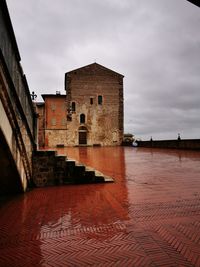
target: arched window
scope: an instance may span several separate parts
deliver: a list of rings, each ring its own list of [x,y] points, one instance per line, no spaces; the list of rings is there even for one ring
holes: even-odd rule
[[[81,114],[80,117],[80,123],[85,123],[85,114]]]
[[[101,105],[102,105],[103,99],[102,95],[98,95],[98,104]]]
[[[72,112],[75,112],[76,110],[76,103],[74,102],[72,102],[71,105]]]

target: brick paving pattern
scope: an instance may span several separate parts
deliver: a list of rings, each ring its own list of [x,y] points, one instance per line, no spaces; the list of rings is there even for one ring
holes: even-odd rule
[[[1,198],[0,205],[0,267],[7,267],[15,266],[19,267],[40,266],[120,266],[200,266],[200,152],[153,149],[140,149],[117,147],[118,148],[108,147],[104,148],[69,148],[59,150],[64,153],[115,178],[115,184],[98,184],[52,187],[35,189],[23,195]]]

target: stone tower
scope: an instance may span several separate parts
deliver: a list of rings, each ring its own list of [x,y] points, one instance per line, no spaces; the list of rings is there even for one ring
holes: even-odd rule
[[[69,146],[84,145],[91,145],[112,146],[121,144],[123,137],[123,80],[124,76],[105,67],[96,63],[91,64],[66,73],[65,76],[65,84],[67,107],[67,143]]]

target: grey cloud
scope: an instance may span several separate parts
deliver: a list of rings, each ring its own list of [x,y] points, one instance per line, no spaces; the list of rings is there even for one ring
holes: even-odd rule
[[[199,8],[184,0],[121,0],[60,0],[56,1],[50,0],[7,0],[22,59],[22,64],[26,73],[31,90],[36,90],[37,94],[51,92],[61,89],[64,93],[64,72],[89,64],[97,60],[97,62],[125,75],[124,85],[125,111],[125,130],[134,133],[139,137],[148,138],[152,135],[156,138],[175,138],[179,131],[186,137],[200,137],[200,92],[199,88],[200,82],[199,72],[200,68],[200,15]]]

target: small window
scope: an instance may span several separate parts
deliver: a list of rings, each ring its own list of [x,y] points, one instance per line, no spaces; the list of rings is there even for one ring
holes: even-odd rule
[[[93,98],[91,96],[90,100],[90,104],[93,105]]]
[[[72,112],[75,112],[76,110],[76,103],[74,102],[72,102],[71,106]]]
[[[51,110],[54,111],[56,110],[56,106],[53,102],[51,105]]]
[[[52,118],[51,121],[52,126],[55,126],[56,124],[56,119],[54,118]]]
[[[98,95],[98,105],[102,105],[103,100],[102,95]]]
[[[62,118],[61,123],[62,126],[65,126],[66,124],[66,119],[64,118]]]
[[[80,117],[80,123],[85,123],[85,114],[81,114]]]

